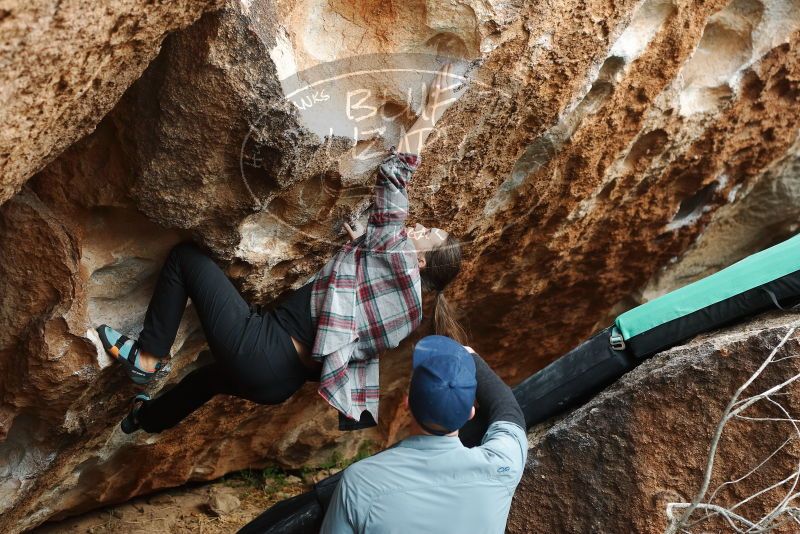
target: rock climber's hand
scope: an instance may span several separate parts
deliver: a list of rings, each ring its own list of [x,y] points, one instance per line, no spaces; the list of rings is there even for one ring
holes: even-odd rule
[[[432,118],[433,122],[437,122],[446,109],[456,100],[455,89],[461,84],[461,80],[452,74],[452,63],[447,63],[436,74],[431,84],[428,94],[425,109],[425,115]]]
[[[344,227],[351,241],[354,241],[360,237],[363,233],[356,233],[348,223],[344,223]]]
[[[460,91],[462,87],[461,83],[462,79],[452,74],[452,63],[446,63],[435,75],[428,92],[426,103],[421,114],[412,126],[401,138],[396,149],[401,153],[420,154],[430,133],[434,130],[435,124],[450,105],[457,99],[456,90]]]

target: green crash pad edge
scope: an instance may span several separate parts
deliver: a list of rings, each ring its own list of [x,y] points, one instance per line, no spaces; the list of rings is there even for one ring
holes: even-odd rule
[[[625,340],[664,324],[794,272],[800,270],[800,233],[790,239],[747,257],[716,273],[643,304],[624,313],[617,317],[615,324]]]

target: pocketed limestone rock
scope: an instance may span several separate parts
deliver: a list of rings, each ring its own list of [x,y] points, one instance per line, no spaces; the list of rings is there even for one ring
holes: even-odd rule
[[[432,297],[425,295],[425,324],[398,349],[381,355],[381,410],[378,430],[339,433],[335,413],[308,384],[283,405],[272,407],[217,397],[178,427],[158,435],[122,435],[117,426],[136,390],[98,347],[91,330],[104,321],[136,336],[158,271],[171,246],[189,238],[207,247],[249,302],[265,304],[308,279],[345,240],[342,222],[364,219],[377,164],[421,110],[427,84],[442,61],[452,61],[468,82],[431,134],[409,189],[412,221],[449,230],[464,242],[463,272],[445,294],[462,309],[472,345],[512,385],[546,365],[630,306],[715,270],[794,232],[800,81],[798,0],[629,1],[489,2],[403,4],[257,0],[227,2],[220,11],[199,15],[210,3],[150,26],[126,17],[120,27],[134,40],[138,73],[125,62],[115,33],[88,59],[69,48],[32,72],[83,73],[81,63],[120,90],[96,93],[86,77],[87,92],[51,100],[42,116],[54,123],[52,140],[40,134],[37,103],[5,107],[15,145],[6,160],[9,199],[0,209],[0,457],[0,530],[16,532],[45,521],[191,481],[212,479],[232,470],[277,463],[292,469],[354,455],[365,440],[384,446],[405,435],[409,419],[402,402],[409,381],[409,358],[414,339],[432,331]],[[190,306],[173,350],[168,376],[147,389],[154,396],[209,360],[201,330]],[[150,62],[167,28],[187,27],[166,37],[157,58]],[[348,96],[363,90],[370,97],[359,104]],[[60,43],[60,30],[54,25],[45,35]],[[326,92],[302,91],[324,80]],[[0,12],[0,27],[16,17]],[[20,123],[34,133],[26,144]],[[49,163],[20,189],[25,178]],[[65,121],[51,121],[63,109]]]
[[[0,205],[16,193],[25,181],[54,159],[65,149],[92,131],[158,53],[163,40],[168,33],[190,25],[204,13],[220,7],[223,0],[185,1],[158,3],[129,0],[107,3],[82,2],[78,0],[30,2],[12,0],[4,3],[0,9],[0,89],[3,103],[0,112]]]
[[[552,423],[532,429],[526,471],[514,497],[508,525],[508,532],[628,532],[636,534],[653,534],[666,532],[668,503],[690,503],[701,488],[712,438],[728,402],[793,328],[800,326],[795,314],[769,314],[711,334],[702,335],[683,346],[663,352],[642,364],[582,407]],[[785,418],[800,409],[800,390],[792,383],[771,399],[763,399],[727,424],[720,438],[708,491],[702,502],[710,501],[750,520],[758,520],[778,504],[791,486],[791,477],[797,470],[798,445],[794,428]],[[778,385],[800,373],[796,356],[800,350],[800,336],[796,330],[762,374],[741,395],[742,400]],[[720,516],[713,517],[692,527],[698,531],[728,531],[730,527]],[[789,476],[789,483],[761,492]],[[697,511],[691,521],[701,520],[705,512]],[[741,506],[733,506],[751,496],[755,496]]]

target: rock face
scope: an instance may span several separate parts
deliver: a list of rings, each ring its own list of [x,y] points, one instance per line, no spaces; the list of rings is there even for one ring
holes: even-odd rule
[[[770,315],[726,330],[699,337],[684,346],[667,351],[642,364],[584,406],[546,428],[532,428],[526,472],[514,498],[508,524],[508,532],[598,532],[663,533],[667,525],[666,504],[672,502],[691,502],[700,488],[712,437],[727,403],[788,332],[799,324],[796,315]],[[708,494],[725,482],[737,480],[766,460],[763,466],[741,482],[721,487],[713,502],[727,508],[797,472],[798,443],[795,439],[772,457],[768,456],[796,433],[773,401],[762,400],[741,414],[747,417],[770,417],[771,421],[735,419],[727,424],[720,440]],[[743,399],[777,385],[800,373],[796,356],[800,347],[800,336],[796,331],[776,355],[775,362],[744,392]],[[790,491],[790,483],[765,493],[735,511],[750,520],[762,517]],[[781,403],[790,414],[796,414],[800,404],[800,393],[794,384],[772,399]],[[729,526],[718,519],[696,525],[692,532],[729,532]]]
[[[163,19],[143,8],[153,25],[121,26],[137,37],[136,70],[121,61],[113,33],[91,57],[118,70],[103,71],[115,88],[45,101],[84,119],[50,137],[15,143],[5,161],[6,199],[33,172],[104,118],[90,135],[71,145],[0,208],[0,459],[0,531],[21,531],[43,521],[187,481],[215,478],[230,470],[276,462],[289,467],[325,461],[334,450],[350,454],[366,439],[385,445],[401,435],[407,420],[400,405],[408,380],[410,340],[381,358],[382,403],[379,429],[351,434],[337,432],[335,415],[309,385],[282,406],[268,407],[218,397],[175,429],[154,436],[121,434],[117,426],[135,389],[98,347],[92,328],[106,322],[136,336],[161,262],[173,244],[191,237],[208,247],[250,301],[265,303],[308,279],[344,240],[341,222],[361,219],[368,202],[375,166],[414,119],[425,97],[423,86],[446,57],[468,81],[429,139],[410,192],[414,220],[451,231],[465,242],[464,270],[448,295],[461,306],[472,334],[471,344],[512,384],[556,358],[625,308],[715,270],[796,231],[800,98],[800,2],[796,0],[692,2],[688,0],[519,2],[410,3],[234,0],[166,38],[158,56],[106,116],[108,109],[154,54],[165,31],[188,24],[212,4],[184,9],[180,3]],[[206,360],[202,332],[190,308],[173,350],[169,373],[148,389],[154,395]],[[30,72],[84,73],[93,70],[77,53],[34,65]],[[39,129],[35,101],[7,110],[10,123]],[[0,10],[0,25],[19,18]],[[49,32],[79,31],[69,24]],[[431,331],[427,322],[416,335]]]
[[[0,205],[16,193],[24,182],[72,144],[92,131],[158,53],[162,41],[169,32],[189,25],[207,11],[220,7],[222,0],[183,1],[164,3],[123,0],[109,6],[104,3],[52,0],[33,2],[10,0],[0,6],[0,93],[2,99],[0,118]]]

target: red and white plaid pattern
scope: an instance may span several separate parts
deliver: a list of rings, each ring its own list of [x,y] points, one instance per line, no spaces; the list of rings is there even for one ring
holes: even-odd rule
[[[311,301],[312,315],[317,323],[317,331],[312,353],[313,358],[323,363],[318,393],[348,418],[358,420],[364,410],[369,411],[377,422],[379,394],[378,357],[383,350],[394,348],[420,324],[422,319],[421,284],[416,249],[407,239],[405,224],[408,214],[407,183],[421,162],[419,155],[397,152],[394,146],[378,168],[374,204],[370,211],[365,234],[355,241],[346,244],[315,277]]]

